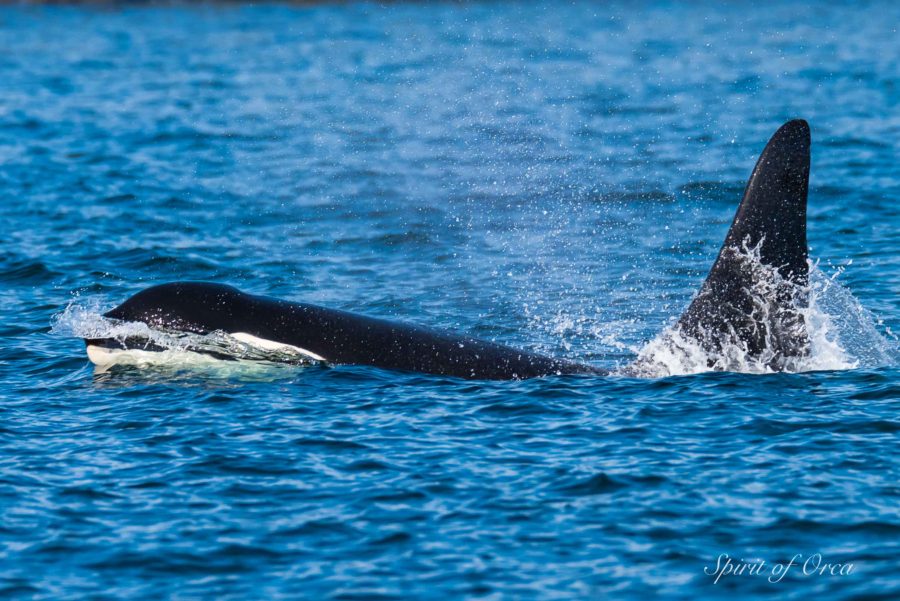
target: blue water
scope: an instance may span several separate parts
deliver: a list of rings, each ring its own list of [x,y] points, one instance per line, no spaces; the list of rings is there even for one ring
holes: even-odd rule
[[[1,8],[0,25],[0,595],[57,599],[144,597],[373,599],[516,598],[900,598],[900,391],[898,385],[900,198],[900,5],[886,1],[847,6],[730,4],[422,4],[165,8]],[[148,285],[184,278],[230,283],[244,290],[447,328],[614,369],[623,365],[685,308],[717,252],[756,157],[773,131],[789,117],[807,118],[814,133],[808,224],[822,338],[807,372],[788,374],[705,373],[653,379],[556,377],[485,384],[366,368],[274,365],[121,367],[96,374],[78,337],[90,319]],[[769,583],[772,566],[816,555],[851,572],[804,575],[801,564]],[[763,574],[710,575],[722,555],[767,563]]]

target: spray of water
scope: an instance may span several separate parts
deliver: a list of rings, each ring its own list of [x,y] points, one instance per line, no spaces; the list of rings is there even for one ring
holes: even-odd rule
[[[753,321],[762,325],[766,333],[766,349],[761,353],[751,353],[734,331],[701,332],[697,335],[687,334],[677,322],[668,327],[643,347],[635,349],[639,358],[623,372],[649,378],[693,374],[710,371],[730,371],[744,373],[798,372],[880,367],[897,364],[898,341],[888,332],[881,334],[872,315],[849,292],[836,281],[843,269],[830,276],[823,272],[816,263],[810,265],[809,283],[801,288],[785,282],[775,269],[760,263],[758,249],[744,248],[745,268],[752,272],[753,289],[748,291],[753,301]],[[809,350],[797,356],[779,356],[776,349],[784,347],[783,338],[804,335],[797,328],[804,328]],[[795,288],[791,293],[794,302],[785,309],[778,309],[772,299],[784,292],[786,286]]]
[[[306,356],[288,347],[274,349],[262,348],[238,340],[224,332],[218,331],[203,335],[185,332],[154,329],[141,322],[126,322],[105,318],[100,303],[96,300],[80,300],[76,298],[53,320],[51,332],[58,335],[89,339],[116,340],[127,344],[129,351],[116,353],[110,357],[110,365],[163,366],[208,366],[226,363],[237,364],[256,363],[305,365],[313,362]]]

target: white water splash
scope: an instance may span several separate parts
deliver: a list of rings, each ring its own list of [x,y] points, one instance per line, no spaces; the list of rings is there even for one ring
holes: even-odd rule
[[[224,332],[218,331],[203,335],[177,331],[168,331],[152,328],[142,322],[125,322],[105,318],[100,303],[95,299],[83,300],[76,298],[59,314],[54,317],[51,332],[57,335],[87,339],[110,339],[128,343],[129,350],[117,351],[108,356],[109,364],[102,367],[106,370],[113,365],[152,366],[174,366],[195,367],[252,362],[302,365],[315,363],[306,356],[288,347],[273,349],[263,348],[239,340]]]
[[[875,319],[850,292],[836,281],[843,269],[830,276],[824,273],[816,264],[810,264],[807,306],[794,306],[791,310],[802,317],[809,341],[809,352],[803,356],[782,360],[779,370],[793,373],[824,370],[844,370],[862,367],[870,368],[897,364],[898,344],[889,332],[882,334],[877,327]],[[637,351],[638,359],[624,371],[632,375],[650,378],[725,370],[743,373],[773,373],[772,357],[765,353],[754,357],[736,337],[730,337],[717,353],[711,354],[700,341],[687,335],[674,323]],[[762,320],[772,319],[765,312],[775,286],[779,285],[777,271],[761,264],[751,251],[750,255],[754,270],[768,270],[768,275],[756,279],[759,288],[753,291],[757,307],[763,310]]]
[[[145,337],[152,340],[154,336],[153,330],[143,323],[131,322],[121,322],[105,318],[103,314],[105,310],[98,299],[83,299],[76,296],[61,313],[54,316],[51,325],[51,333],[56,335],[86,339],[95,339],[110,338],[122,340],[128,337]]]

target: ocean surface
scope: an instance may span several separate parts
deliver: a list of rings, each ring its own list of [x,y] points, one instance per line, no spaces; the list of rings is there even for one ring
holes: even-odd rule
[[[900,3],[755,3],[471,3],[152,7],[2,7],[0,17],[0,597],[41,599],[130,598],[497,599],[900,598],[900,304]],[[795,116],[810,120],[813,142],[809,208],[813,351],[800,373],[704,373],[700,365],[646,378],[572,376],[509,382],[477,382],[359,367],[296,366],[248,361],[97,369],[88,362],[80,337],[103,323],[100,314],[146,286],[185,278],[227,283],[243,290],[440,327],[614,369],[625,365],[684,310],[714,259],[759,152],[780,123]]]

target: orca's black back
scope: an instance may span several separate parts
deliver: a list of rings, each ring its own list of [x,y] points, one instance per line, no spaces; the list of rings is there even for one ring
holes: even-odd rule
[[[200,282],[179,282],[152,287],[137,294],[118,307],[107,313],[107,317],[129,321],[140,321],[155,327],[202,333],[219,330],[230,333],[244,332],[260,338],[292,345],[314,353],[335,364],[355,364],[476,379],[500,379],[523,378],[554,374],[599,373],[595,368],[519,350],[500,344],[420,326],[400,323],[317,306],[246,294],[230,286]]]

